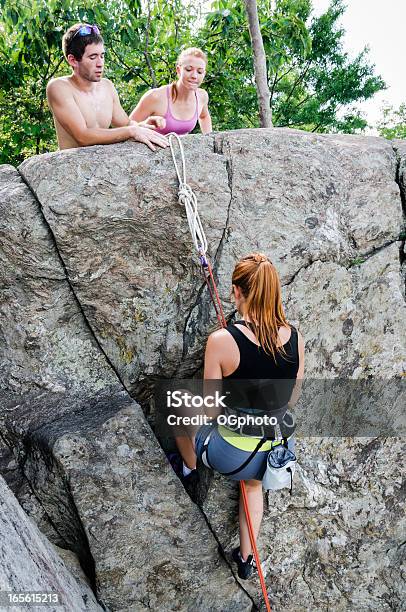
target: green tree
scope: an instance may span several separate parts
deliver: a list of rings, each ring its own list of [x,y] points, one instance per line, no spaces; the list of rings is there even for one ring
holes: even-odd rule
[[[218,0],[212,4],[212,11],[207,15],[205,23],[198,33],[199,45],[206,50],[209,57],[209,73],[206,80],[211,100],[211,107],[215,125],[220,129],[231,129],[243,127],[258,127],[257,97],[254,76],[250,37],[243,3],[239,0]],[[304,20],[297,14],[298,0],[290,0],[282,3],[278,0],[276,8],[271,8],[271,3],[259,0],[257,6],[263,41],[269,70],[275,66],[286,66],[292,49],[305,56],[310,46],[310,41]]]
[[[275,98],[275,121],[279,126],[297,127],[318,132],[335,131],[352,133],[367,126],[367,123],[354,103],[369,99],[378,91],[385,87],[383,80],[374,74],[374,66],[368,62],[368,49],[364,49],[352,60],[343,49],[343,37],[345,32],[339,25],[339,20],[345,10],[342,0],[333,0],[327,12],[319,17],[312,19],[309,31],[312,43],[310,53],[302,61],[300,57],[293,58],[293,71],[279,80]]]
[[[265,0],[258,0],[258,9],[268,66],[273,122],[275,126],[297,127],[312,131],[342,131],[351,132],[366,127],[366,122],[355,106],[356,102],[368,99],[385,86],[381,78],[374,75],[374,66],[369,63],[366,48],[353,60],[343,49],[344,30],[339,26],[339,20],[345,10],[342,0],[333,0],[328,10],[319,17],[312,17],[312,0],[277,0],[271,3]],[[201,45],[206,45],[210,58],[209,91],[215,103],[212,107],[216,125],[225,130],[245,126],[258,126],[252,60],[248,52],[249,38],[245,16],[240,0],[217,0],[200,33]]]
[[[0,143],[1,149],[0,162],[18,161],[31,154],[42,152],[42,143],[53,139],[53,128],[45,106],[45,92],[47,81],[56,74],[62,63],[61,54],[57,50],[60,45],[60,34],[57,21],[58,13],[53,14],[45,6],[45,2],[38,3],[35,11],[29,11],[26,4],[14,1],[8,2],[1,1],[2,17],[0,33],[0,80],[1,84],[0,97]]]
[[[402,103],[397,110],[387,104],[382,110],[382,117],[377,126],[380,135],[388,139],[393,139],[397,138],[402,139],[406,139],[406,103]]]

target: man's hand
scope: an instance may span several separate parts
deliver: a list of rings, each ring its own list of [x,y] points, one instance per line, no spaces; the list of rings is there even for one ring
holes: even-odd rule
[[[131,125],[127,127],[130,131],[130,138],[134,140],[142,143],[147,145],[151,150],[155,151],[156,149],[155,145],[163,148],[167,147],[169,143],[165,136],[155,132],[148,127],[144,127],[140,124],[136,125]]]
[[[164,117],[156,115],[151,115],[145,120],[139,123],[138,125],[154,130],[158,128],[159,129],[164,129],[166,126],[166,121]]]

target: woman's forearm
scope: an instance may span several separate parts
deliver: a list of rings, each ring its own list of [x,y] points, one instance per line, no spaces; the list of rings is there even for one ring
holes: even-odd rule
[[[203,134],[207,134],[212,132],[212,122],[211,117],[209,113],[203,117],[199,117],[199,123],[201,130]]]

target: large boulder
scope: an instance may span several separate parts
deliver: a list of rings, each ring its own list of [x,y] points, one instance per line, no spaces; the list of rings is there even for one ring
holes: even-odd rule
[[[201,283],[184,213],[177,203],[177,183],[172,160],[168,149],[152,155],[147,150],[129,142],[114,147],[94,147],[33,158],[23,163],[20,170],[40,201],[43,213],[56,241],[73,289],[95,336],[129,390],[134,392],[141,376],[173,376],[185,372],[185,361],[193,371],[201,363],[201,350],[208,323],[207,292],[200,299]],[[230,273],[237,258],[253,249],[268,252],[280,271],[283,284],[291,282],[301,269],[317,261],[332,262],[348,266],[378,249],[397,241],[402,225],[402,213],[396,176],[396,156],[390,143],[374,137],[312,135],[292,130],[243,130],[209,137],[184,138],[188,181],[197,194],[200,212],[219,277],[220,292],[226,307],[230,310]]]
[[[148,396],[156,379],[190,375],[201,367],[205,337],[215,318],[198,269],[184,212],[178,203],[176,177],[169,150],[153,153],[131,142],[59,152],[27,160],[19,169],[26,185],[11,167],[1,169],[2,279],[6,289],[1,305],[3,407],[1,413],[0,465],[24,506],[56,543],[77,553],[102,603],[116,611],[156,607],[180,610],[245,610],[262,601],[256,584],[237,586],[230,569],[218,556],[216,538],[227,553],[236,540],[235,487],[219,476],[213,480],[204,508],[214,539],[197,508],[191,504],[171,471],[136,399],[149,411]],[[399,250],[403,222],[404,148],[373,137],[317,135],[287,130],[245,130],[209,136],[184,137],[188,181],[196,193],[227,315],[234,311],[229,299],[231,271],[237,258],[255,249],[267,252],[280,270],[288,316],[300,326],[307,345],[307,377],[336,380],[400,377],[406,371],[405,298]],[[401,552],[401,476],[398,461],[405,449],[400,439],[298,439],[301,467],[294,496],[273,495],[259,540],[274,608],[328,610],[328,597],[338,609],[394,609],[402,599],[402,583],[396,574]]]
[[[37,202],[16,171],[6,165],[0,172],[0,205],[2,257],[1,275],[4,291],[1,304],[1,330],[2,348],[0,433],[1,467],[24,507],[55,543],[76,553],[100,601],[111,610],[148,609],[150,601],[160,608],[169,602],[186,601],[206,609],[220,610],[226,607],[244,611],[252,608],[252,602],[236,584],[228,567],[218,556],[217,545],[203,517],[189,499],[167,462],[140,408],[127,393],[92,333],[66,276],[64,266]]]
[[[23,609],[23,606],[8,606],[7,594],[17,594],[48,593],[52,596],[46,608],[55,612],[61,609],[71,610],[77,612],[94,612],[103,610],[96,600],[91,588],[84,575],[77,566],[73,557],[66,564],[53,547],[24,512],[0,475],[0,588],[1,598],[0,605],[1,609]],[[36,606],[28,600],[27,610],[42,610],[42,606]],[[75,569],[73,573],[69,570],[72,565]]]

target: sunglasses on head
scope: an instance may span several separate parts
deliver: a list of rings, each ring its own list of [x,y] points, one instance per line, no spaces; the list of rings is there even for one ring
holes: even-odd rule
[[[77,35],[81,36],[85,36],[93,34],[100,35],[100,31],[97,25],[92,25],[84,24],[86,25],[80,27],[75,33],[72,37],[72,41]]]

